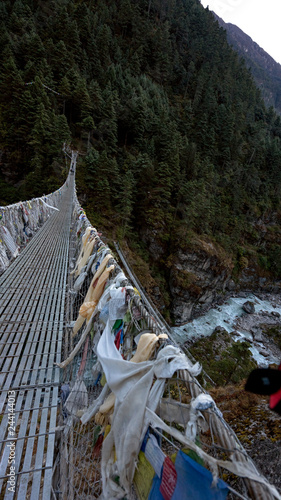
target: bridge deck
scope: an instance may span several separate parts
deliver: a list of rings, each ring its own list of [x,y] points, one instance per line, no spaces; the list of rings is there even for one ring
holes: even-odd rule
[[[60,362],[63,330],[64,308],[73,191],[72,187],[73,179],[69,178],[70,187],[62,197],[60,212],[54,210],[49,219],[34,237],[25,249],[0,278],[0,412],[2,416],[0,423],[0,497],[6,499],[16,498],[37,500],[50,498],[51,491],[59,383],[59,368],[54,366],[54,362]],[[11,481],[15,472],[15,484]]]

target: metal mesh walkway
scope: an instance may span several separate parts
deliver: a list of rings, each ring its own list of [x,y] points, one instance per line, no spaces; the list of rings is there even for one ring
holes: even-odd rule
[[[64,308],[73,189],[73,176],[69,176],[69,186],[61,200],[60,211],[54,211],[49,219],[20,255],[0,278],[0,412],[2,416],[0,420],[0,498],[8,499],[17,498],[21,499],[30,498],[34,500],[50,498],[51,490],[59,384],[59,368],[54,366],[54,362],[60,362],[63,328]]]

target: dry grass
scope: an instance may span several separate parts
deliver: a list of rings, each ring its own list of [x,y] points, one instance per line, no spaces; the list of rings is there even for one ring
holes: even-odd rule
[[[269,401],[268,397],[257,395],[244,391],[245,380],[238,385],[230,385],[210,390],[211,394],[219,408],[223,413],[224,418],[234,431],[246,450],[253,459],[257,467],[265,477],[281,491],[280,465],[281,457],[281,417],[269,409]]]

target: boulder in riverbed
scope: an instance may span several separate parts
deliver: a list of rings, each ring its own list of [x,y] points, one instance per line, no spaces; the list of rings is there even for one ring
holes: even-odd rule
[[[255,307],[253,302],[251,301],[246,301],[243,305],[242,307],[244,311],[248,313],[249,314],[254,314],[255,312]]]

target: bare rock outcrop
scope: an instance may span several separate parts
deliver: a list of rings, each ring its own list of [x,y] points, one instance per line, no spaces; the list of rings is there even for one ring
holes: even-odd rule
[[[169,260],[170,266],[170,280],[169,282],[172,299],[172,312],[176,324],[185,323],[190,319],[201,314],[224,294],[228,283],[231,281],[231,289],[234,283],[230,278],[232,267],[231,261],[223,250],[217,245],[210,241],[199,239],[194,240],[191,247],[184,249],[179,249],[174,256],[170,256]]]

